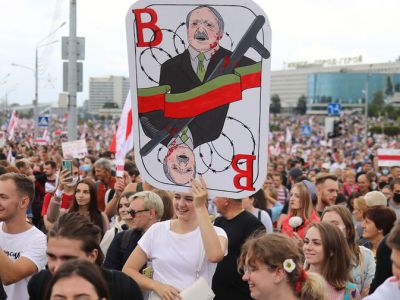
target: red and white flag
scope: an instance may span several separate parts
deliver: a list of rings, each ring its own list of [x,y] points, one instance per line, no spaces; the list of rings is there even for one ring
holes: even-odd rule
[[[13,111],[11,116],[7,130],[8,134],[8,140],[12,140],[14,139],[15,129],[17,122],[17,118],[16,111]]]
[[[50,139],[48,132],[48,131],[46,128],[45,130],[42,137],[34,140],[35,144],[40,145],[47,145]]]
[[[377,150],[378,158],[378,165],[384,167],[400,166],[400,149],[379,149]]]
[[[111,145],[110,144],[109,150],[116,153],[115,157],[116,161],[117,175],[118,177],[122,177],[123,173],[124,161],[125,156],[133,147],[132,121],[132,105],[131,101],[130,92],[129,92],[126,99],[120,119],[118,125],[117,131],[113,138]]]

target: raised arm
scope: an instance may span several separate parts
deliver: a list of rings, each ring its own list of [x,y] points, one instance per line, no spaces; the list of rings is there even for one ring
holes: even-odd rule
[[[226,251],[228,242],[225,237],[218,236],[214,227],[212,224],[208,214],[207,205],[207,195],[208,197],[207,188],[205,182],[201,176],[199,181],[193,179],[191,183],[191,190],[193,197],[194,204],[200,230],[205,252],[207,259],[211,262],[216,263],[222,260]]]

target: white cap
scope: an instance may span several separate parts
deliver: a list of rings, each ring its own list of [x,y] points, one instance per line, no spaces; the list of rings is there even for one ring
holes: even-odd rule
[[[366,204],[368,207],[379,206],[387,206],[387,199],[385,195],[381,192],[377,191],[370,191],[372,192],[368,192],[364,197]]]

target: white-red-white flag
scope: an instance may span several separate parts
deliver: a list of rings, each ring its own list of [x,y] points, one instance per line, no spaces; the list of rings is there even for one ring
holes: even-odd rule
[[[115,158],[116,160],[117,176],[121,177],[123,173],[124,159],[126,155],[133,147],[132,121],[132,105],[131,101],[130,92],[129,92],[126,99],[120,119],[118,125],[117,131],[110,146],[110,151],[116,152]]]
[[[378,165],[382,167],[400,166],[400,149],[379,149],[377,150],[378,158]]]
[[[15,133],[15,129],[17,122],[17,117],[15,109],[12,113],[8,126],[7,130],[8,134],[8,140],[13,140],[14,138]]]
[[[40,145],[47,145],[50,140],[50,137],[47,129],[45,129],[44,133],[43,131],[43,136],[40,138],[38,138],[34,140],[35,144]]]

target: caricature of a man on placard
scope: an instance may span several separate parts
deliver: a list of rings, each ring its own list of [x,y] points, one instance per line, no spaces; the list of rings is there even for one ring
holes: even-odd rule
[[[137,109],[135,132],[140,132],[134,148],[142,159],[139,163],[150,176],[150,181],[154,184],[160,183],[160,188],[172,185],[184,186],[197,174],[213,177],[220,174],[226,177],[228,173],[241,173],[242,167],[252,167],[255,151],[261,144],[260,133],[264,131],[258,123],[254,134],[244,118],[236,118],[235,112],[238,107],[235,102],[250,102],[249,89],[259,89],[262,84],[261,75],[262,59],[269,59],[269,51],[258,41],[257,36],[265,21],[264,17],[247,11],[249,23],[233,48],[234,41],[226,31],[225,15],[219,12],[231,12],[243,10],[239,5],[224,6],[218,5],[188,5],[191,1],[168,5],[165,1],[160,5],[144,2],[134,4],[127,16],[128,34],[128,48],[130,57],[132,90],[137,89],[134,105]],[[241,147],[237,143],[240,138],[233,138],[237,130],[230,133],[227,120],[241,126],[252,139],[249,144],[253,145],[253,149],[236,153]],[[164,28],[173,23],[166,17],[171,7],[177,12],[178,6],[185,14],[186,18],[175,31]],[[146,51],[160,64],[158,83],[149,74],[153,68],[145,66]],[[168,41],[165,32],[171,33],[177,55],[173,56],[168,52]],[[220,44],[225,35],[231,39],[231,51]],[[232,149],[225,151],[217,146],[222,138]],[[179,37],[185,48],[178,51],[175,42]],[[261,104],[259,99],[253,102],[255,107],[266,107],[266,103]],[[229,184],[232,186],[244,186],[237,177],[235,182]],[[247,50],[254,48],[252,57],[247,57]],[[186,30],[185,38],[181,38],[183,29],[178,28],[183,25]],[[157,162],[153,172],[148,172],[153,163]],[[220,168],[217,157],[226,164]],[[244,185],[253,187],[253,181]],[[161,171],[167,180],[162,180]],[[174,17],[175,25],[180,23]],[[233,116],[229,116],[227,112],[232,112]],[[161,61],[166,54],[168,58]],[[132,27],[132,19],[136,25]],[[129,41],[130,37],[134,37],[133,41]],[[249,111],[257,112],[256,108]],[[256,98],[262,98],[259,93]],[[143,21],[147,15],[147,22]],[[142,132],[147,138],[142,137]]]

